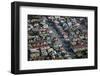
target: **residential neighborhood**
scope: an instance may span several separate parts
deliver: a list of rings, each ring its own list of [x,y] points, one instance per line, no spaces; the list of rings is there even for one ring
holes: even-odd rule
[[[87,58],[88,56],[88,18],[86,17],[82,17],[66,16],[56,16],[40,15],[28,15],[28,46],[28,61],[39,60],[47,60],[68,59],[74,59]]]

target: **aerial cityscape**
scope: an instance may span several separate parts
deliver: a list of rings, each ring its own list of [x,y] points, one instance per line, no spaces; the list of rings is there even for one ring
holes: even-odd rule
[[[54,60],[71,59],[79,59],[88,58],[88,18],[86,17],[70,16],[64,16],[42,15],[28,15],[27,18],[27,25],[28,31],[27,29],[28,39],[28,61],[41,60]]]

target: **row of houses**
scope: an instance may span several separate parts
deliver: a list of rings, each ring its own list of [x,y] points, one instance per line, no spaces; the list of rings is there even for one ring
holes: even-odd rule
[[[73,17],[65,16],[67,17],[61,16],[50,16],[34,15],[29,15],[28,18],[28,60],[47,60],[64,59],[70,59],[83,58],[87,58],[87,44],[88,44],[87,42],[88,38],[87,31],[88,27],[87,22],[87,18],[85,17]]]

